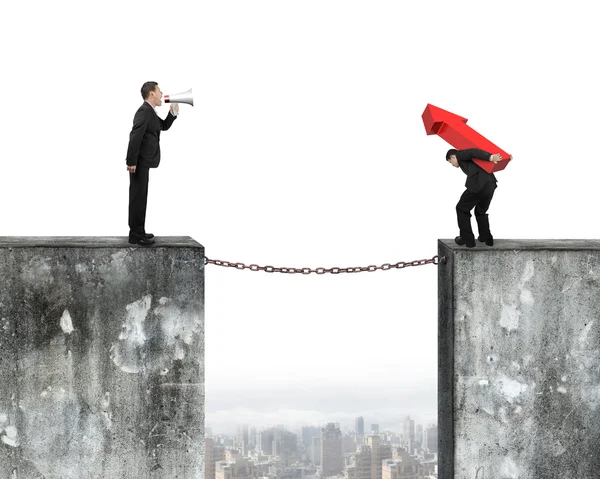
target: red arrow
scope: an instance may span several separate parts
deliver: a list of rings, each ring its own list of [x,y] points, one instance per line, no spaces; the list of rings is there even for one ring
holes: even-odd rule
[[[504,169],[510,160],[510,155],[477,132],[470,127],[466,125],[467,119],[450,112],[429,104],[428,103],[422,115],[425,128],[428,135],[436,134],[457,149],[479,148],[493,154],[500,153],[504,159],[496,164],[491,162],[477,159],[472,160],[485,170],[490,173]]]

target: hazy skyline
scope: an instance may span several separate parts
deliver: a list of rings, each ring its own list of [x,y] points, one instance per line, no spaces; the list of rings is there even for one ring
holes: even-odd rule
[[[283,423],[290,431],[305,425],[322,426],[328,422],[339,422],[343,430],[348,427],[353,428],[356,417],[363,416],[365,423],[365,432],[369,431],[372,423],[380,424],[380,430],[398,429],[407,414],[420,424],[437,423],[437,389],[426,384],[420,389],[401,391],[396,388],[382,389],[357,387],[350,385],[334,387],[302,388],[289,387],[267,390],[241,390],[235,393],[213,391],[207,385],[206,416],[206,425],[213,428],[213,432],[234,433],[237,424],[261,425],[268,427]]]

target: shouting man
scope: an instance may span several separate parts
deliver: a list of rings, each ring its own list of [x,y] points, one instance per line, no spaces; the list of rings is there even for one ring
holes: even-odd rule
[[[149,169],[158,167],[160,160],[160,147],[159,142],[161,130],[168,130],[176,118],[179,112],[179,104],[171,104],[167,117],[163,120],[155,113],[155,108],[162,104],[162,93],[156,82],[147,82],[142,85],[141,92],[144,102],[135,115],[127,152],[126,163],[130,178],[129,199],[129,243],[145,246],[153,245],[155,235],[145,232],[145,223],[149,175]]]

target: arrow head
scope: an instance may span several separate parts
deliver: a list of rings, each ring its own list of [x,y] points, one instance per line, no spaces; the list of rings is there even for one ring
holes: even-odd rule
[[[453,113],[430,104],[427,104],[422,116],[427,135],[437,134],[444,123],[449,124],[454,124],[458,122],[467,123],[467,119]]]

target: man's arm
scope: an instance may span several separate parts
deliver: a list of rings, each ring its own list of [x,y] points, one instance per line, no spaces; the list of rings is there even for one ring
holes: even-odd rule
[[[127,152],[126,163],[128,167],[137,165],[137,161],[141,145],[148,122],[148,117],[143,110],[138,110],[134,118],[134,122],[132,130],[130,134],[130,138]]]
[[[473,160],[474,158],[482,160],[487,161],[493,162],[495,164],[502,160],[501,153],[491,154],[481,149],[473,148],[471,149],[461,150],[462,156],[461,160]]]
[[[179,111],[179,105],[177,104],[171,104],[170,107],[167,117],[163,120],[159,118],[160,122],[161,130],[168,130],[178,115]]]

